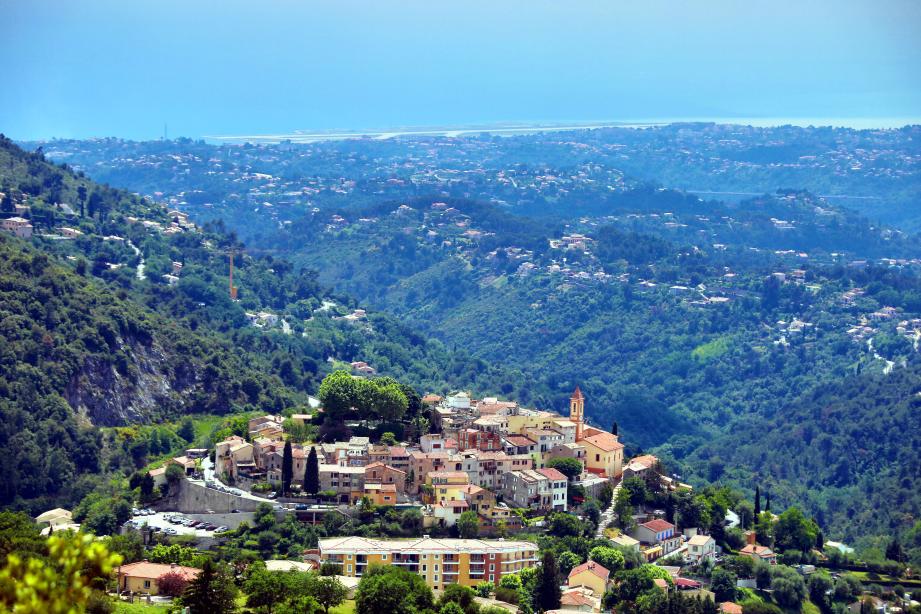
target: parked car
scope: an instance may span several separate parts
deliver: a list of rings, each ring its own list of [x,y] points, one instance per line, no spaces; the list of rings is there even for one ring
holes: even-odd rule
[[[220,526],[213,530],[217,534],[224,533],[230,530],[229,527],[225,526]]]
[[[297,510],[306,510],[310,509],[308,504],[300,503],[297,504],[296,504],[294,509]]]
[[[136,516],[140,514],[140,512],[139,508],[135,508],[137,507],[131,509],[133,510],[131,511],[132,515]]]
[[[274,491],[267,493],[266,497],[270,499],[275,499],[277,496],[277,492]]]

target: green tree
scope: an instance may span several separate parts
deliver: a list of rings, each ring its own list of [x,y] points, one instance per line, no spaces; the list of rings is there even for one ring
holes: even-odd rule
[[[710,589],[714,594],[717,602],[730,601],[735,600],[737,578],[735,574],[722,568],[716,568],[711,575],[711,584]]]
[[[538,574],[534,595],[534,604],[537,609],[542,611],[559,609],[562,595],[560,575],[556,559],[552,552],[546,551],[543,556],[541,567]]]
[[[315,445],[311,446],[306,463],[304,481],[304,490],[308,493],[315,496],[320,491],[319,463]]]
[[[192,443],[195,439],[195,431],[194,424],[191,418],[186,417],[182,422],[177,432],[178,436],[188,443]]]
[[[191,614],[233,613],[237,611],[236,600],[237,591],[227,567],[219,566],[210,559],[206,559],[201,571],[197,577],[191,581],[180,599],[181,605],[188,607]]]
[[[281,471],[282,493],[287,494],[290,492],[291,484],[293,477],[293,459],[292,446],[290,440],[287,440],[284,444]]]
[[[581,475],[583,468],[581,461],[574,458],[555,458],[547,461],[547,467],[555,469],[562,473],[571,481],[576,479]]]
[[[0,568],[0,610],[28,614],[69,614],[82,611],[94,596],[93,584],[97,580],[105,581],[122,561],[118,555],[110,553],[102,542],[95,540],[92,535],[79,533],[75,534],[52,534],[47,541],[47,559],[27,556],[14,552],[8,555]]]
[[[485,598],[489,598],[495,589],[494,583],[487,581],[482,581],[476,584],[475,591],[478,597]]]
[[[811,575],[807,582],[807,587],[809,599],[824,612],[830,611],[831,607],[831,602],[829,594],[833,592],[833,583],[830,577],[824,572],[818,572]]]
[[[620,571],[624,568],[625,562],[623,554],[618,550],[612,547],[600,545],[593,548],[589,553],[589,559],[598,563],[607,569],[612,575]]]
[[[356,590],[356,614],[380,614],[384,612],[396,614],[413,614],[434,608],[434,598],[431,590],[421,576],[394,566],[371,566],[363,575]]]
[[[323,609],[325,614],[328,614],[330,608],[336,607],[343,603],[348,594],[348,590],[338,579],[331,577],[322,577],[317,580],[314,589],[314,597]]]
[[[614,509],[615,522],[619,528],[625,531],[629,531],[633,525],[633,507],[630,502],[630,493],[622,488],[618,492],[616,497]]]
[[[325,377],[320,386],[318,395],[326,416],[332,421],[341,421],[348,415],[356,404],[358,399],[358,385],[355,378],[345,371],[337,370]]]
[[[384,445],[393,446],[397,445],[396,435],[392,432],[388,431],[389,432],[384,432],[381,436],[380,443]]]
[[[461,514],[457,522],[459,536],[464,539],[474,539],[478,537],[479,529],[479,522],[477,514],[471,510],[467,510]]]
[[[778,564],[772,571],[772,578],[771,587],[774,597],[780,606],[793,609],[798,609],[805,600],[807,595],[807,590],[805,584],[801,575],[793,569]]]
[[[451,603],[457,604],[463,614],[477,614],[479,607],[475,599],[476,594],[474,590],[468,587],[456,583],[447,585],[444,589],[442,595],[435,606],[442,612],[446,604]]]
[[[806,518],[798,508],[794,506],[782,513],[774,526],[774,542],[777,549],[781,551],[794,549],[803,552],[808,552],[815,546],[818,530],[814,522]]]

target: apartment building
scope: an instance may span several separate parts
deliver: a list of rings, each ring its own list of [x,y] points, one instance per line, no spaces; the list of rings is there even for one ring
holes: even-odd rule
[[[523,569],[537,566],[539,549],[532,542],[497,540],[458,539],[437,539],[426,537],[419,539],[397,540],[379,540],[353,536],[319,540],[320,561],[337,563],[342,566],[341,575],[359,577],[373,564],[398,565],[423,577],[428,585],[438,591],[450,584],[459,584],[472,587],[483,580],[498,584],[503,575],[519,572]]]

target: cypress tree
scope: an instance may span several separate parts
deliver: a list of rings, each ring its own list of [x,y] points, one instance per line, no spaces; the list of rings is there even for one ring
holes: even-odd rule
[[[766,495],[766,504],[765,511],[766,511],[770,512],[771,508],[771,495],[769,491]]]
[[[312,495],[316,495],[320,491],[319,464],[316,449],[313,445],[307,457],[304,480],[304,488],[306,492]]]
[[[293,462],[292,449],[290,440],[287,440],[284,447],[281,471],[282,489],[282,493],[286,494],[290,491],[293,469]]]
[[[611,433],[615,435],[615,436],[619,435],[619,432],[617,420],[613,421]]]
[[[553,553],[548,550],[544,554],[540,571],[537,580],[535,599],[535,606],[539,611],[554,610],[560,608],[562,593],[560,586],[560,579],[557,561]]]
[[[761,511],[761,499],[760,486],[756,486],[754,505],[754,514],[756,518],[760,515]]]

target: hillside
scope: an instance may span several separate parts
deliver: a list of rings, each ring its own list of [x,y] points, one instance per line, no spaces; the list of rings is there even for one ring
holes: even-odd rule
[[[84,477],[147,463],[147,443],[138,438],[148,431],[118,431],[127,442],[111,440],[98,427],[159,424],[190,414],[222,415],[253,410],[280,412],[304,406],[333,366],[360,360],[370,363],[381,375],[391,375],[425,390],[463,384],[488,391],[501,370],[424,338],[389,317],[372,312],[355,321],[340,317],[353,312],[359,304],[346,296],[331,293],[317,283],[314,272],[297,270],[283,260],[237,255],[234,283],[239,289],[239,301],[228,299],[227,251],[243,252],[245,247],[217,226],[202,229],[151,201],[98,184],[0,139],[0,179],[6,207],[18,207],[34,226],[34,237],[25,241],[0,232],[0,402],[3,414],[0,449],[6,477],[0,493],[0,504],[36,508],[72,503],[86,492]],[[131,451],[127,458],[113,446]]]

